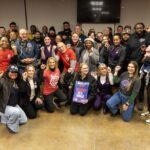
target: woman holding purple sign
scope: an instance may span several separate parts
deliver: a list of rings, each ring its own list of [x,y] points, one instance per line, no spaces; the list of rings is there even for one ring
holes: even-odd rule
[[[79,73],[76,75],[75,80],[73,84],[73,96],[70,110],[71,114],[76,114],[78,113],[83,116],[87,114],[88,110],[93,106],[93,103],[95,99],[96,95],[96,81],[89,73],[89,68],[87,64],[85,63],[81,63],[79,67]]]

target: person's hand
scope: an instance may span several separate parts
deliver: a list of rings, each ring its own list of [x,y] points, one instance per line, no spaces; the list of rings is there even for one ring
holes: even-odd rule
[[[142,52],[145,52],[146,49],[146,45],[144,43],[142,46],[141,44],[141,48],[140,46]]]
[[[40,68],[43,70],[47,67],[46,66],[45,64],[41,64]]]
[[[73,68],[69,68],[68,71],[68,73],[73,73],[74,72]]]
[[[117,71],[121,70],[121,68],[118,64],[115,68],[115,72],[119,72]]]
[[[28,74],[27,76],[27,72],[23,72],[25,73],[22,73],[22,77],[24,81],[26,81]]]
[[[29,64],[33,62],[34,60],[34,58],[27,58],[27,63],[29,63]]]
[[[113,72],[112,71],[110,67],[107,67],[108,74],[109,73]]]
[[[40,104],[38,105],[43,104],[43,100],[40,98],[36,98],[35,103],[36,104]]]
[[[34,58],[24,58],[26,59],[22,59],[21,62],[27,64],[29,64],[33,62],[34,60]]]
[[[88,103],[88,99],[85,99],[80,101],[82,104],[87,104]]]
[[[4,75],[4,71],[2,70],[0,70],[0,78]]]
[[[40,49],[43,53],[44,51],[44,47],[43,45]]]
[[[12,44],[11,47],[15,55],[17,55],[17,48],[15,44]]]
[[[71,44],[66,44],[67,49],[71,49]]]
[[[55,52],[55,50],[57,47],[58,46],[54,45],[53,44],[52,51]]]
[[[106,49],[107,48],[111,47],[110,46],[110,45],[107,41],[105,44]]]
[[[125,104],[122,105],[122,110],[124,111],[128,111],[127,110],[129,106]]]

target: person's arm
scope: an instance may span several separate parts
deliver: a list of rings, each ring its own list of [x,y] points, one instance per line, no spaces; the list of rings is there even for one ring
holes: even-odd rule
[[[133,87],[132,93],[128,101],[129,104],[133,103],[140,90],[141,84],[141,80],[139,79],[137,79],[134,84]]]
[[[54,49],[52,49],[52,55],[57,61],[57,63],[60,59],[60,55],[58,54],[61,52],[59,52],[56,54]]]
[[[93,64],[97,65],[97,64],[99,60],[99,53],[97,49],[93,49],[95,50],[89,54],[89,61]]]
[[[74,72],[77,61],[75,60],[70,60],[70,68],[72,68],[72,72]]]
[[[41,59],[43,60],[47,59],[46,58],[44,50],[44,46],[43,46],[40,48],[41,52]]]
[[[95,77],[92,77],[92,81],[90,83],[89,89],[90,87],[89,91],[88,96],[88,102],[92,101],[92,99],[93,101],[96,96],[96,94],[97,90],[96,92],[97,84],[97,83],[95,79],[93,78]]]
[[[118,73],[121,68],[120,66],[116,66],[115,69],[113,80],[113,81],[115,84],[120,82],[120,76],[119,78]]]
[[[34,52],[34,56],[33,61],[38,59],[38,56],[39,52],[38,48],[35,43],[36,42],[33,42]]]
[[[27,72],[24,72],[22,75],[22,77],[20,83],[21,83],[20,86],[20,92],[22,93],[26,93],[28,88],[27,83]]]
[[[35,83],[37,84],[37,87],[35,91],[35,97],[38,98],[43,99],[43,97],[41,92],[40,81],[37,79],[35,79]]]
[[[113,82],[113,74],[112,73],[108,73],[108,76],[110,84],[111,85],[115,84]]]

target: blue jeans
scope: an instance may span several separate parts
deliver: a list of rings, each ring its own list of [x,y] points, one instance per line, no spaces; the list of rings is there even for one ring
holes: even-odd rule
[[[106,103],[107,107],[109,108],[112,113],[112,114],[116,114],[119,108],[118,107],[119,104],[121,104],[121,105],[126,103],[128,100],[129,98],[130,97],[122,94],[123,93],[117,92],[109,99],[108,100]],[[134,103],[133,103],[129,105],[127,110],[126,111],[122,111],[122,119],[127,122],[130,121],[133,115],[134,107]]]

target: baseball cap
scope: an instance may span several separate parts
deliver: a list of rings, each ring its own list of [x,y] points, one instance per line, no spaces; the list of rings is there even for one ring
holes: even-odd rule
[[[10,67],[9,65],[8,71],[10,72],[14,72],[18,73],[19,71],[17,66],[15,65],[11,65]]]

